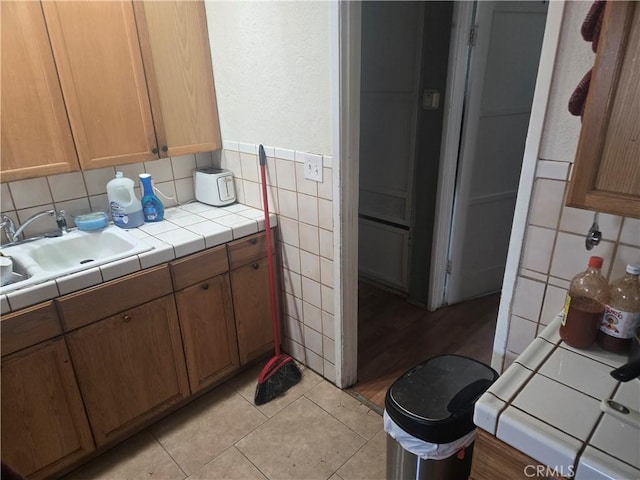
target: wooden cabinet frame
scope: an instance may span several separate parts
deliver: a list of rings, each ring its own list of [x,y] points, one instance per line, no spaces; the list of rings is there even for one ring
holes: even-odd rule
[[[607,2],[597,55],[584,114],[582,128],[566,205],[625,216],[640,218],[640,114],[638,106],[637,80],[640,76],[640,64],[636,62],[625,62],[626,55],[640,53],[640,5],[633,1]],[[624,189],[598,188],[599,176],[604,174],[610,178],[609,184],[618,183]],[[625,189],[630,193],[620,193]]]

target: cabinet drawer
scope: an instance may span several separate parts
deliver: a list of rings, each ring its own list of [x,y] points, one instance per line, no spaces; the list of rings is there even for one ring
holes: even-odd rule
[[[60,335],[62,331],[55,306],[52,300],[51,301],[2,316],[1,327],[1,340],[2,356],[7,355],[22,349]]]
[[[174,261],[169,264],[173,281],[174,289],[179,290],[226,272],[229,270],[229,266],[225,244],[212,249],[199,253],[190,256],[180,260]]]
[[[266,244],[266,234],[263,232],[231,242],[227,244],[227,249],[229,257],[229,268],[234,269],[260,259],[266,257],[267,253]],[[275,229],[272,229],[272,251],[275,253],[276,235]]]
[[[75,293],[73,293],[56,299],[64,331],[69,331],[75,329],[168,294],[172,293],[171,278],[167,264],[136,273]]]

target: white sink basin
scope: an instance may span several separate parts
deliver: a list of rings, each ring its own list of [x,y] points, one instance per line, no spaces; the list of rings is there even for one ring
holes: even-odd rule
[[[26,274],[27,279],[0,288],[0,293],[6,293],[26,286],[67,275],[115,261],[150,250],[152,246],[137,238],[129,232],[112,225],[98,231],[86,231],[74,230],[60,237],[44,238],[18,245],[2,248],[4,256],[11,256]]]

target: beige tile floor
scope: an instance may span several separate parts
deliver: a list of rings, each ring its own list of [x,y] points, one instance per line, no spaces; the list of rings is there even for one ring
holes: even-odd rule
[[[231,380],[66,476],[63,480],[98,479],[158,479],[179,480],[187,478],[192,480],[227,479],[289,479],[372,480],[385,478],[385,436],[380,415],[308,369],[303,370],[303,380],[280,397],[259,407],[254,406],[253,399],[259,366]]]

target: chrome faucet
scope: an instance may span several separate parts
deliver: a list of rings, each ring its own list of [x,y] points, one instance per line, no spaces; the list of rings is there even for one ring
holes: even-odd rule
[[[56,216],[56,222],[58,227],[58,231],[45,234],[45,237],[61,236],[67,232],[67,224],[64,209],[57,212],[53,209],[36,213],[28,218],[20,227],[16,229],[15,224],[10,217],[3,215],[1,225],[9,241],[15,243],[19,241],[19,236],[22,234],[26,227],[39,218],[45,216]]]

